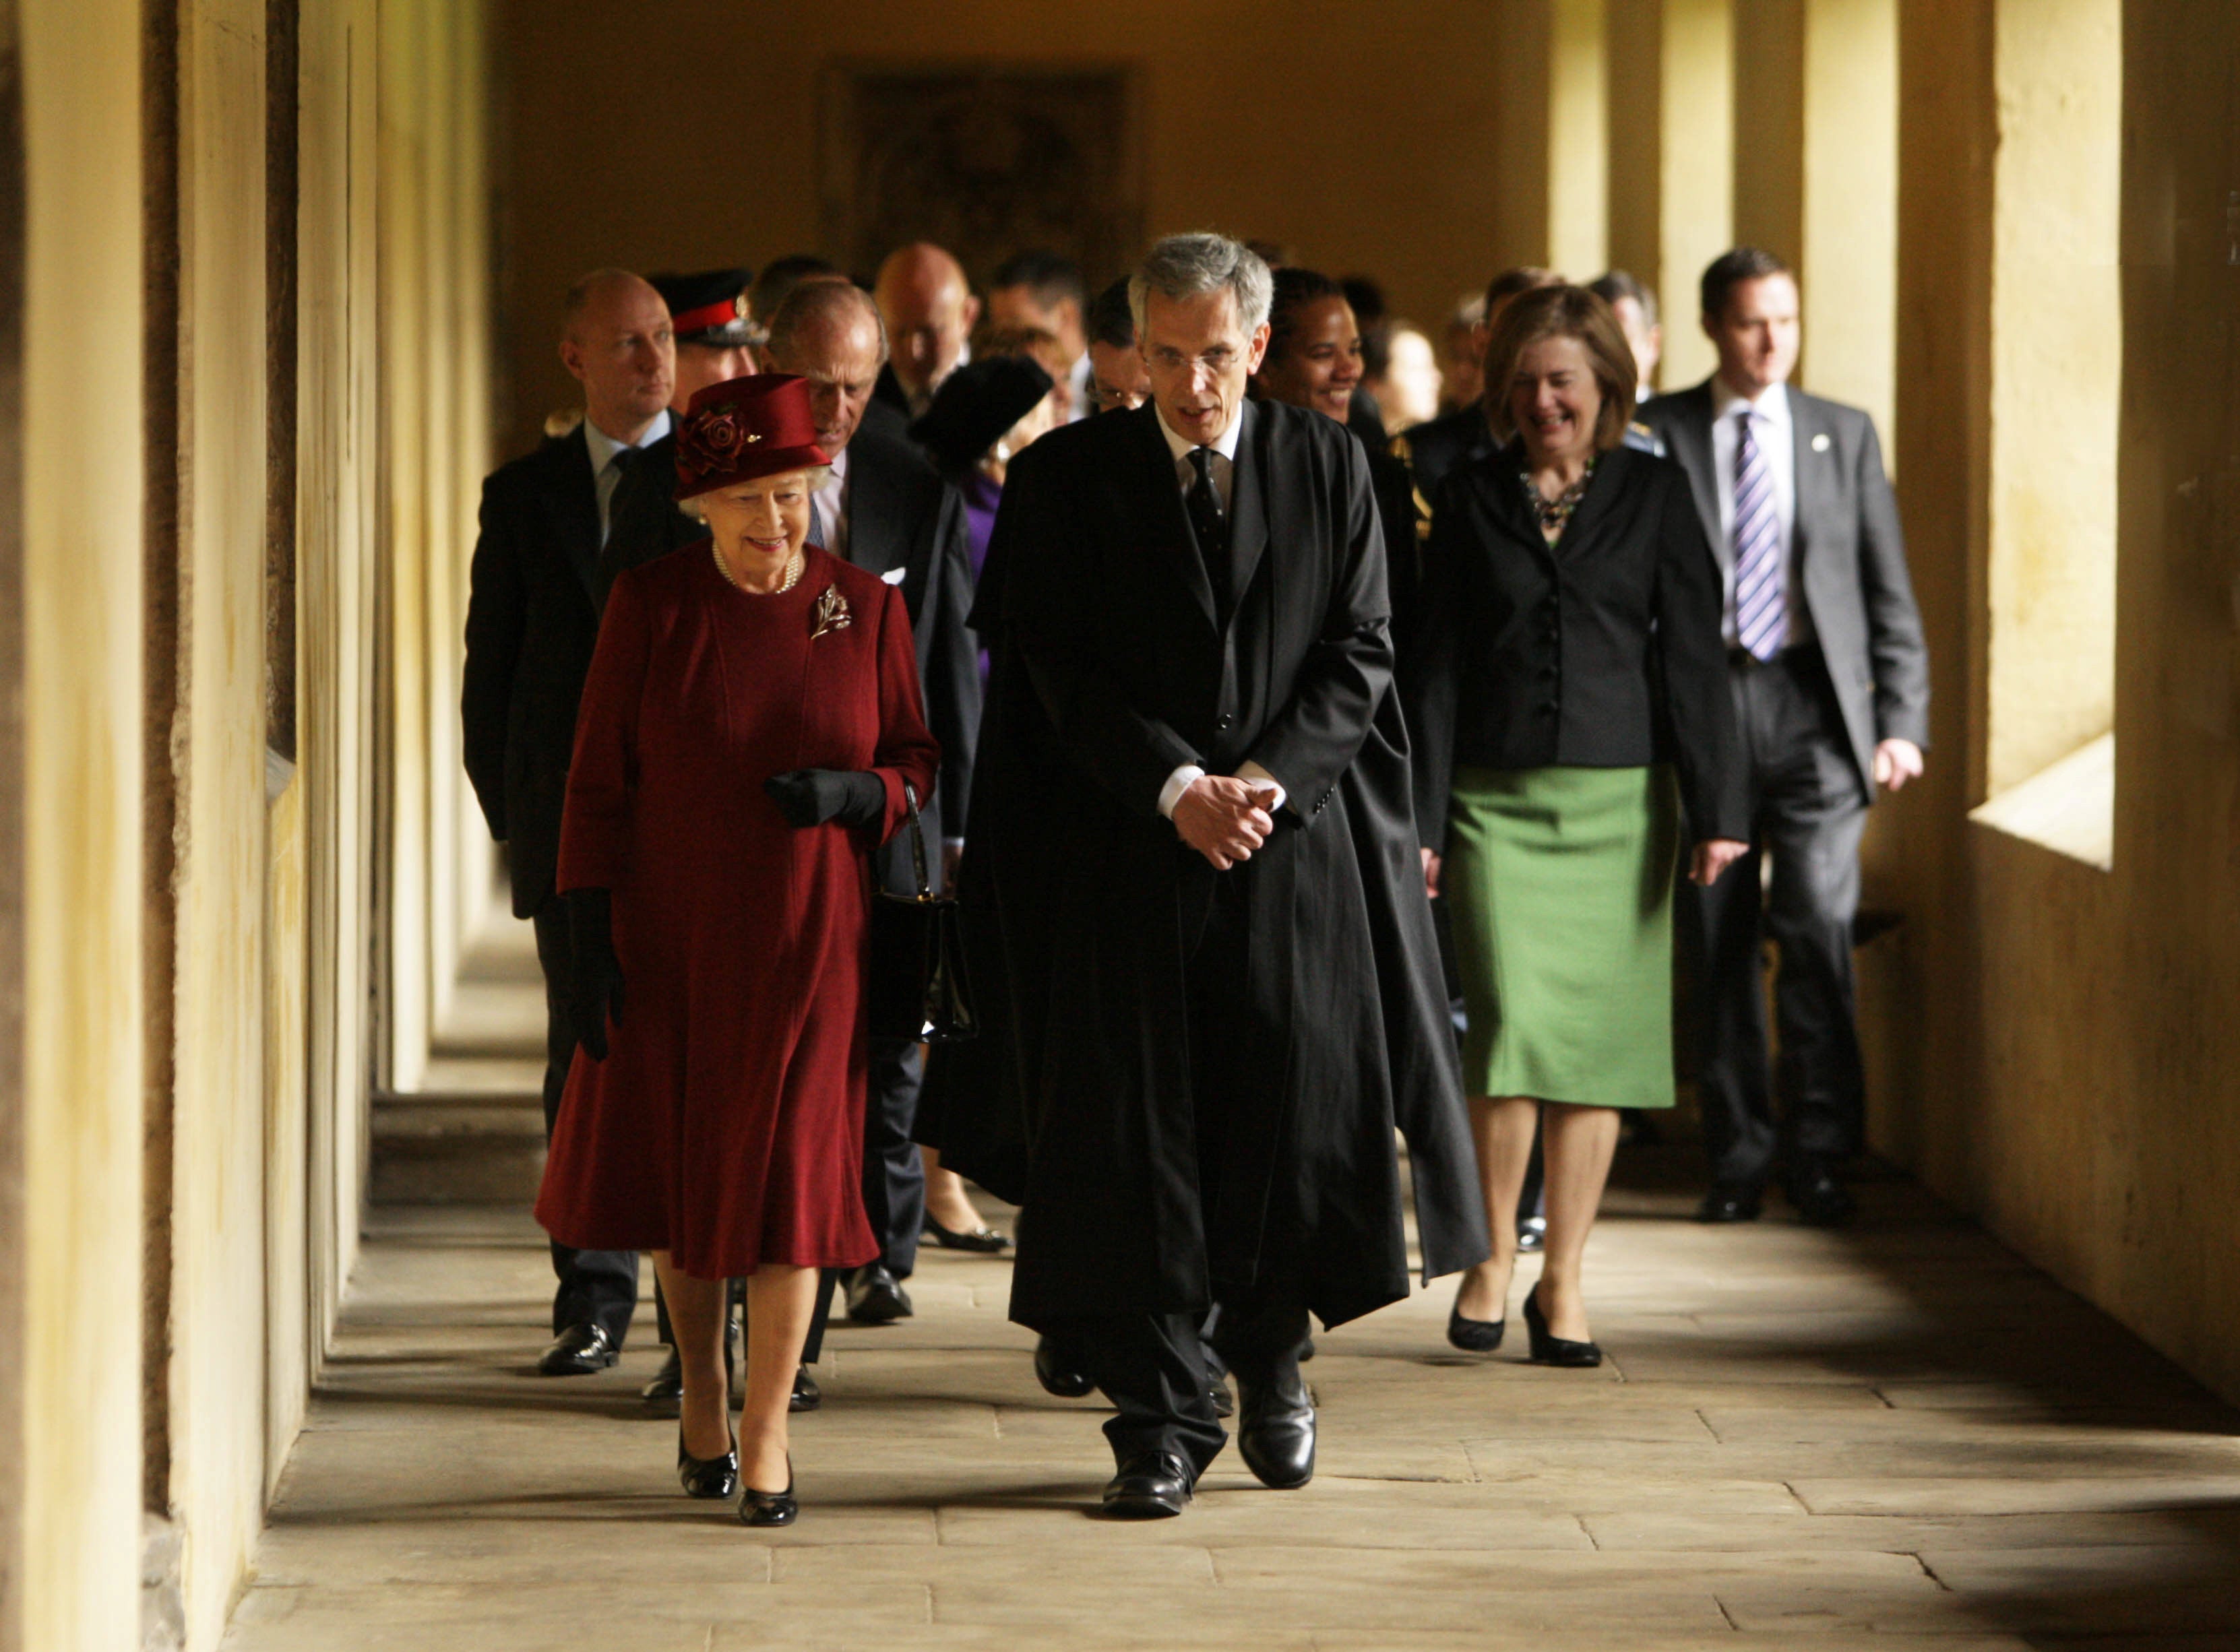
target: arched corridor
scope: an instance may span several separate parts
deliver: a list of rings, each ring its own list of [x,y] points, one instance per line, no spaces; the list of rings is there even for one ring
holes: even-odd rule
[[[1705,1647],[1749,1644],[2240,1649],[2240,9],[2230,0],[1137,0],[1100,8],[877,0],[795,12],[701,0],[0,0],[0,1652],[552,1646]],[[771,1537],[678,1498],[667,1422],[636,1397],[657,1357],[646,1311],[613,1370],[540,1382],[553,1277],[529,1207],[544,1159],[541,976],[463,761],[463,645],[482,479],[583,399],[553,349],[564,289],[586,270],[727,268],[816,250],[863,276],[899,240],[945,236],[983,287],[999,256],[1046,238],[1110,280],[1163,232],[1210,226],[1371,276],[1430,332],[1500,269],[1627,270],[1663,296],[1666,392],[1712,370],[1693,294],[1710,257],[1751,242],[1793,267],[1803,299],[1801,388],[1870,413],[1897,496],[1934,681],[1927,772],[1871,810],[1855,953],[1868,1095],[1857,1228],[1695,1224],[1708,1175],[1688,1097],[1661,1146],[1626,1145],[1592,1253],[1603,1369],[1565,1372],[1448,1349],[1449,1282],[1318,1339],[1323,1469],[1303,1492],[1264,1492],[1226,1455],[1187,1518],[1125,1529],[1085,1517],[1105,1469],[1097,1402],[1049,1398],[1004,1309],[1009,1263],[927,1249],[903,1326],[835,1326],[797,1445],[815,1517]]]

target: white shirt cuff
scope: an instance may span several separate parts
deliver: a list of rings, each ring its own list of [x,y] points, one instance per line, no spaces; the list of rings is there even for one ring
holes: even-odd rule
[[[1163,817],[1171,818],[1173,811],[1182,795],[1197,779],[1203,777],[1206,772],[1200,765],[1186,763],[1177,768],[1165,782],[1157,799],[1157,811]]]
[[[1288,792],[1271,773],[1257,763],[1248,760],[1239,767],[1236,777],[1250,784],[1264,784],[1274,789],[1277,795],[1275,802],[1269,812],[1272,814],[1283,808],[1288,797]]]

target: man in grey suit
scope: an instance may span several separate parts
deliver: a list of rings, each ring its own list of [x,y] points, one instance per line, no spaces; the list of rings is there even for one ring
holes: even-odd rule
[[[1699,925],[1699,1085],[1713,1184],[1699,1214],[1707,1222],[1754,1220],[1777,1158],[1799,1216],[1815,1225],[1840,1225],[1855,1213],[1838,1172],[1860,1145],[1864,1106],[1850,946],[1859,887],[1857,846],[1876,789],[1897,789],[1922,772],[1928,733],[1929,672],[1923,633],[1906,568],[1898,515],[1870,416],[1790,387],[1801,343],[1797,283],[1777,257],[1742,247],[1716,259],[1702,278],[1703,326],[1719,352],[1719,370],[1710,382],[1651,401],[1641,413],[1690,474],[1696,503],[1726,574],[1725,637],[1743,759],[1732,783],[1745,792],[1754,847],[1735,874],[1692,894]],[[1777,941],[1781,1117],[1776,1122],[1763,1008],[1762,937]]]

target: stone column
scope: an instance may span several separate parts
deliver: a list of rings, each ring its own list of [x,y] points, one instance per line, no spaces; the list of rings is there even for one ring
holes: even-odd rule
[[[1497,57],[1499,168],[1494,216],[1494,270],[1520,265],[1545,265],[1582,282],[1598,275],[1607,260],[1607,108],[1604,40],[1607,0],[1501,0],[1492,35],[1502,43]]]

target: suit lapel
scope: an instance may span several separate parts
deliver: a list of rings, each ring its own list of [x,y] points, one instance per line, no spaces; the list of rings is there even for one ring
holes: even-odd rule
[[[1826,470],[1832,445],[1829,425],[1816,401],[1791,386],[1788,388],[1794,449],[1793,484],[1792,562],[1801,570],[1811,541],[1810,526],[1826,497]]]
[[[1134,443],[1142,468],[1139,481],[1129,490],[1143,502],[1138,536],[1157,545],[1203,614],[1210,630],[1217,625],[1215,603],[1184,509],[1175,459],[1168,446],[1153,403],[1148,401],[1133,413],[1102,416],[1133,422]]]
[[[847,561],[882,576],[907,556],[906,548],[900,543],[897,519],[899,514],[884,470],[873,457],[874,450],[867,444],[851,450],[847,488]]]
[[[1723,569],[1731,569],[1732,548],[1720,530],[1717,505],[1718,490],[1712,456],[1711,430],[1712,403],[1710,382],[1674,394],[1668,399],[1671,412],[1660,421],[1665,431],[1670,455],[1688,470],[1693,496],[1706,535]]]
[[[587,439],[582,425],[554,446],[552,480],[545,493],[545,505],[555,541],[595,609],[600,605],[598,582],[599,539],[597,495]]]
[[[1273,486],[1277,460],[1271,433],[1275,423],[1257,403],[1247,400],[1239,412],[1243,423],[1237,450],[1237,460],[1233,470],[1230,510],[1231,614],[1241,609],[1270,539],[1270,501],[1287,500],[1294,490]]]

